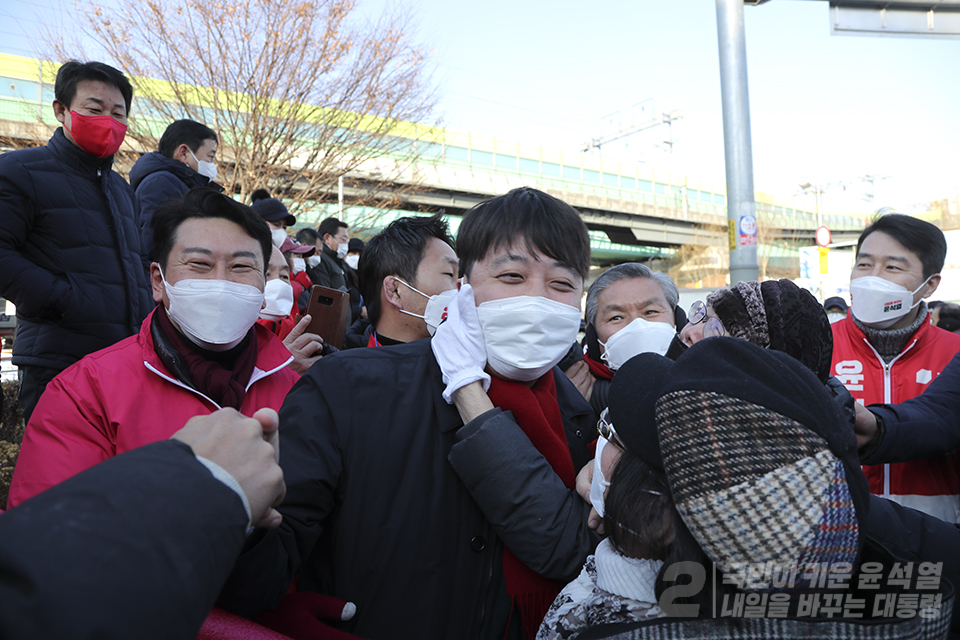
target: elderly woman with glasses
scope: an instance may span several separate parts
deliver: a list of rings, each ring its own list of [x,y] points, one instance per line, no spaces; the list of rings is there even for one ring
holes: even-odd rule
[[[833,343],[829,321],[823,308],[810,292],[785,279],[761,282],[741,282],[728,289],[719,290],[707,296],[706,303],[698,301],[691,307],[687,325],[680,332],[681,338],[689,347],[707,337],[726,336],[744,339],[758,346],[784,352],[803,363],[824,381],[829,377]]]
[[[709,337],[726,336],[743,339],[761,347],[783,352],[798,360],[819,377],[852,425],[855,420],[855,410],[853,398],[840,381],[830,374],[833,344],[833,336],[825,310],[811,293],[786,279],[761,282],[741,282],[728,289],[718,290],[708,296],[706,302],[698,301],[691,306],[687,325],[680,331],[680,339],[689,346]]]

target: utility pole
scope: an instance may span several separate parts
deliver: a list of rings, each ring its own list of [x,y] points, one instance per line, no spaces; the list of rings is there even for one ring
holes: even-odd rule
[[[672,129],[672,122],[681,119],[683,115],[681,110],[675,110],[669,113],[664,113],[645,122],[635,125],[625,127],[610,135],[592,139],[582,146],[582,151],[587,152],[594,148],[598,149],[603,145],[642,131],[664,124],[670,126],[669,140],[664,142],[670,146],[671,153],[673,148]]]
[[[809,182],[799,185],[799,186],[802,191],[808,193],[812,191],[814,193],[815,197],[816,228],[819,229],[822,225],[821,203],[822,195],[824,190],[836,186],[841,186],[845,189],[845,185],[841,183],[836,183],[824,186],[820,184],[813,185]]]
[[[757,226],[752,164],[752,155],[743,10],[743,0],[716,0],[722,100],[728,217],[728,230],[731,283],[757,280],[759,276],[757,253]]]

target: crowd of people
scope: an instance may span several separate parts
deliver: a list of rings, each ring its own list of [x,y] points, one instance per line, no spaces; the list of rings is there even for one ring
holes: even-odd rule
[[[244,205],[216,184],[218,135],[200,122],[175,121],[124,180],[111,168],[132,108],[133,89],[121,72],[103,63],[70,61],[58,71],[53,109],[62,125],[46,146],[0,155],[0,294],[16,303],[19,318],[14,354],[27,426],[0,531],[0,636],[15,638],[538,638],[945,638],[960,631],[954,588],[960,581],[960,339],[950,328],[951,306],[941,305],[936,327],[925,301],[937,291],[947,250],[943,233],[927,222],[895,213],[878,217],[860,235],[850,283],[852,302],[818,299],[789,280],[734,283],[681,310],[677,285],[666,275],[634,262],[608,268],[586,289],[591,261],[588,231],[576,209],[547,193],[526,186],[487,200],[464,214],[455,239],[441,214],[400,217],[364,243],[337,217],[300,230],[282,200],[261,189]],[[315,286],[338,290],[350,300],[342,345],[312,332],[308,303]]]

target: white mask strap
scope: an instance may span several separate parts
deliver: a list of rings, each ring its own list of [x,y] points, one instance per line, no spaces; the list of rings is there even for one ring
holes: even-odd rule
[[[410,285],[398,277],[395,276],[395,280],[401,283],[410,289],[429,300],[432,296],[428,296],[414,287]],[[398,310],[402,313],[426,321],[425,315],[414,314],[414,313],[401,309]]]
[[[432,297],[427,295],[422,292],[398,277],[395,276],[395,280],[401,283],[410,289],[424,297],[429,299]]]

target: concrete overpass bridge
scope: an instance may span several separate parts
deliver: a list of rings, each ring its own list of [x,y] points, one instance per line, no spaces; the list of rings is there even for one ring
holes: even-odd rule
[[[725,186],[703,182],[695,178],[653,170],[646,166],[607,161],[579,151],[563,152],[451,131],[432,129],[428,141],[412,138],[393,141],[416,146],[420,160],[404,169],[394,184],[384,186],[378,175],[396,175],[395,171],[368,166],[345,176],[344,200],[348,204],[360,191],[378,190],[388,197],[395,186],[400,204],[377,219],[384,223],[404,212],[445,209],[456,229],[459,215],[480,201],[522,185],[537,187],[577,207],[591,232],[595,262],[604,263],[669,255],[680,246],[725,246],[727,234]],[[49,105],[53,98],[53,86],[42,82],[40,61],[0,53],[0,137],[30,143],[44,142],[56,123]],[[812,245],[817,216],[792,196],[778,196],[757,192],[756,204],[761,244],[784,246]],[[856,238],[868,221],[864,215],[823,215],[823,220],[837,242]],[[318,218],[328,215],[338,205],[318,205],[314,212]]]
[[[725,246],[727,237],[726,200],[723,186],[653,170],[646,167],[606,161],[579,152],[565,153],[444,130],[441,141],[425,144],[420,160],[400,179],[418,187],[398,197],[409,210],[444,210],[456,217],[481,201],[523,185],[539,188],[575,206],[591,231],[595,258],[601,261],[653,256],[684,245]],[[756,192],[756,207],[762,243],[796,246],[813,246],[817,215],[792,196],[780,197]],[[822,215],[823,223],[832,231],[834,242],[854,241],[869,222],[869,215]],[[345,179],[344,201],[372,187],[376,176],[358,171]],[[320,215],[331,215],[332,208],[328,204]]]

